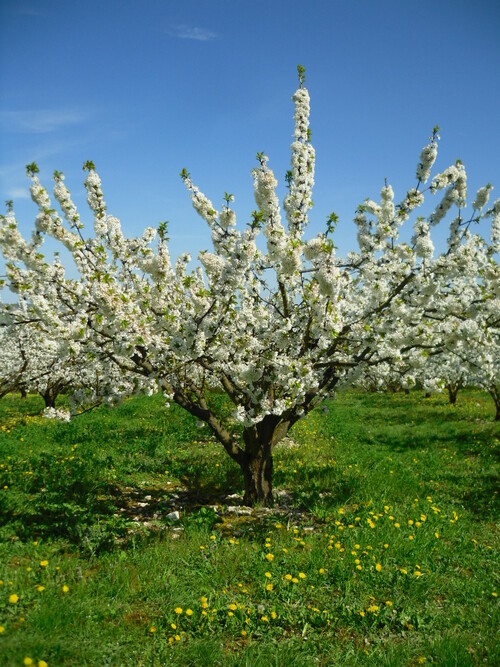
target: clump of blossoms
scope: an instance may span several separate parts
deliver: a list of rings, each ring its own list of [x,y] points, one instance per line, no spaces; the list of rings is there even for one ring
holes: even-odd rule
[[[299,66],[299,89],[293,94],[295,127],[290,170],[285,177],[288,187],[282,210],[277,193],[277,180],[264,153],[259,153],[253,175],[256,208],[243,228],[238,228],[232,195],[226,193],[219,209],[201,192],[185,169],[181,174],[197,213],[207,222],[212,234],[212,250],[200,253],[199,263],[192,268],[187,252],[172,263],[169,255],[165,222],[133,239],[124,238],[119,220],[108,213],[99,178],[92,163],[85,163],[88,203],[93,214],[94,234],[87,234],[59,172],[54,192],[64,218],[55,211],[47,191],[39,183],[36,165],[29,165],[33,198],[38,207],[37,233],[29,243],[19,233],[13,210],[0,219],[0,244],[7,261],[9,287],[22,294],[31,313],[67,345],[78,345],[117,368],[127,385],[156,388],[207,425],[230,457],[242,468],[246,503],[272,503],[273,449],[293,425],[341,386],[358,382],[369,373],[412,363],[411,350],[439,351],[448,340],[446,331],[435,340],[432,322],[449,316],[438,306],[436,284],[450,291],[454,280],[465,272],[488,291],[494,283],[477,271],[479,256],[487,256],[491,275],[496,272],[493,253],[473,253],[481,244],[470,231],[471,224],[493,217],[492,237],[498,242],[498,201],[487,211],[484,194],[478,194],[472,220],[461,218],[467,189],[464,166],[456,164],[435,177],[423,191],[437,153],[436,131],[420,155],[416,186],[410,187],[399,203],[389,183],[382,188],[380,203],[367,198],[356,214],[359,250],[339,259],[332,237],[337,216],[330,215],[325,231],[312,238],[306,237],[314,180],[315,155],[309,129],[309,101],[304,69]],[[63,266],[42,257],[38,248],[45,234],[60,240],[72,254],[80,279],[66,279]],[[454,220],[453,242],[444,254],[435,257],[429,230],[454,206],[459,210]],[[424,192],[438,193],[445,192],[431,217],[416,219],[412,242],[400,241],[400,228],[424,201]],[[232,414],[213,397],[222,391],[233,406]]]

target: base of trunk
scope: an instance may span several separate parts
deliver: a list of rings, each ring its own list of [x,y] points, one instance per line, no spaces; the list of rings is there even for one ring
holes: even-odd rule
[[[272,506],[273,502],[272,489],[272,481],[273,463],[272,454],[266,457],[262,456],[254,459],[247,459],[241,466],[244,477],[245,490],[243,500],[244,504],[248,506],[253,506],[257,504],[261,504],[267,506]]]

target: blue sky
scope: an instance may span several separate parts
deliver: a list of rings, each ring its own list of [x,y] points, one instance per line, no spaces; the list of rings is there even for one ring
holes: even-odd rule
[[[84,198],[82,162],[92,159],[100,173],[109,212],[121,218],[126,234],[136,235],[145,227],[168,218],[173,256],[187,250],[195,254],[210,243],[203,221],[196,216],[178,173],[185,166],[202,191],[219,207],[225,191],[233,193],[241,226],[254,208],[251,172],[257,151],[266,151],[284,194],[284,174],[288,168],[293,119],[291,96],[297,85],[296,64],[305,65],[312,103],[311,120],[313,143],[317,151],[315,205],[311,213],[311,235],[323,229],[327,214],[336,210],[341,219],[336,240],[342,255],[355,246],[354,209],[366,197],[377,198],[386,177],[400,198],[415,182],[415,165],[435,123],[441,126],[439,170],[461,158],[467,168],[471,201],[477,188],[489,182],[497,186],[492,195],[500,197],[500,3],[496,0],[419,0],[308,0],[212,0],[177,2],[166,0],[0,0],[0,200],[13,199],[22,230],[30,231],[37,211],[29,198],[25,164],[37,160],[43,182],[50,187],[53,170],[62,171],[85,220],[90,220]],[[437,234],[446,238],[446,228]]]

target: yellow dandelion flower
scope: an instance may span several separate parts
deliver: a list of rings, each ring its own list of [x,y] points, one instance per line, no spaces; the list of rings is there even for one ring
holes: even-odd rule
[[[394,524],[395,528],[399,528],[400,526],[401,525],[397,522],[395,523]]]
[[[0,626],[0,634],[4,632],[5,631],[5,627],[1,625]]]
[[[277,613],[274,611],[272,611],[271,614],[271,616],[273,620],[277,618]]]
[[[274,584],[270,583],[266,585],[266,590],[268,591],[272,591],[273,589],[273,585]]]
[[[356,569],[358,570],[362,570],[362,566],[358,564],[357,566],[356,564]]]
[[[386,603],[385,601],[386,606],[390,607],[394,605],[393,604],[392,601],[387,600]]]
[[[15,604],[18,602],[19,598],[20,597],[16,594],[11,594],[9,597],[9,603],[14,604]]]
[[[265,556],[268,561],[271,562],[274,560],[274,555],[271,553],[267,553],[269,554],[265,554],[267,555]]]
[[[177,628],[176,624],[175,623],[171,623],[171,626],[170,627],[174,630],[178,629]]]
[[[492,594],[493,597],[498,597],[498,593],[495,591],[493,591]]]
[[[295,577],[292,578],[292,583],[299,583],[299,579]]]
[[[324,568],[320,568],[319,571],[320,574],[324,574],[325,573],[325,569]]]
[[[48,663],[47,662],[43,660],[39,660],[38,663],[37,667],[48,667]]]
[[[262,622],[267,623],[269,622],[269,620],[267,616],[262,616],[261,619]]]
[[[266,572],[265,575],[266,578],[271,578],[272,576],[270,572]]]
[[[359,612],[361,617],[364,617],[365,616],[365,612],[363,611],[361,611]]]
[[[155,626],[151,626],[149,630],[150,633],[154,633],[156,632],[156,628]]]
[[[37,591],[40,592],[44,591],[45,589],[46,588],[42,585],[38,585],[37,587]]]
[[[174,610],[176,614],[181,615],[183,611],[182,607],[176,607]]]
[[[247,636],[247,632],[244,630],[241,631],[241,636],[245,637]]]
[[[229,611],[228,614],[229,617],[233,617],[234,615],[235,614],[231,611]]]
[[[187,609],[185,613],[187,616],[191,616],[193,615],[193,611],[191,609]]]
[[[67,585],[63,585],[62,589],[63,593],[68,593],[69,591],[69,587]]]
[[[175,641],[180,641],[181,639],[182,638],[178,635],[175,635]]]
[[[23,664],[27,666],[32,665],[33,665],[33,660],[29,657],[25,657],[23,661]]]
[[[382,565],[379,563],[377,563],[375,567],[375,568],[379,573],[382,569]]]
[[[292,579],[292,575],[290,574],[286,574],[284,578],[289,581],[293,580]]]
[[[43,567],[47,567],[48,565],[48,560],[43,560],[41,561],[40,562],[40,566]]]
[[[414,573],[414,576],[419,577],[423,574],[418,570],[417,569]]]
[[[237,604],[233,603],[232,602],[229,606],[229,609],[234,611],[235,610],[237,609]]]

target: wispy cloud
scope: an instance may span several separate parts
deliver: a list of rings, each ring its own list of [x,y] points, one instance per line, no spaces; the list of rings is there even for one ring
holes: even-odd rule
[[[86,116],[83,112],[74,110],[55,110],[46,109],[42,110],[35,110],[25,111],[21,110],[13,111],[0,111],[0,123],[6,131],[30,133],[49,133],[69,125],[74,125],[82,123],[86,120]]]
[[[11,200],[30,199],[30,192],[28,186],[24,187],[14,187],[7,190],[7,195]]]
[[[217,34],[210,30],[203,28],[194,26],[182,25],[171,26],[168,34],[180,39],[187,39],[199,41],[210,41],[217,38]]]

